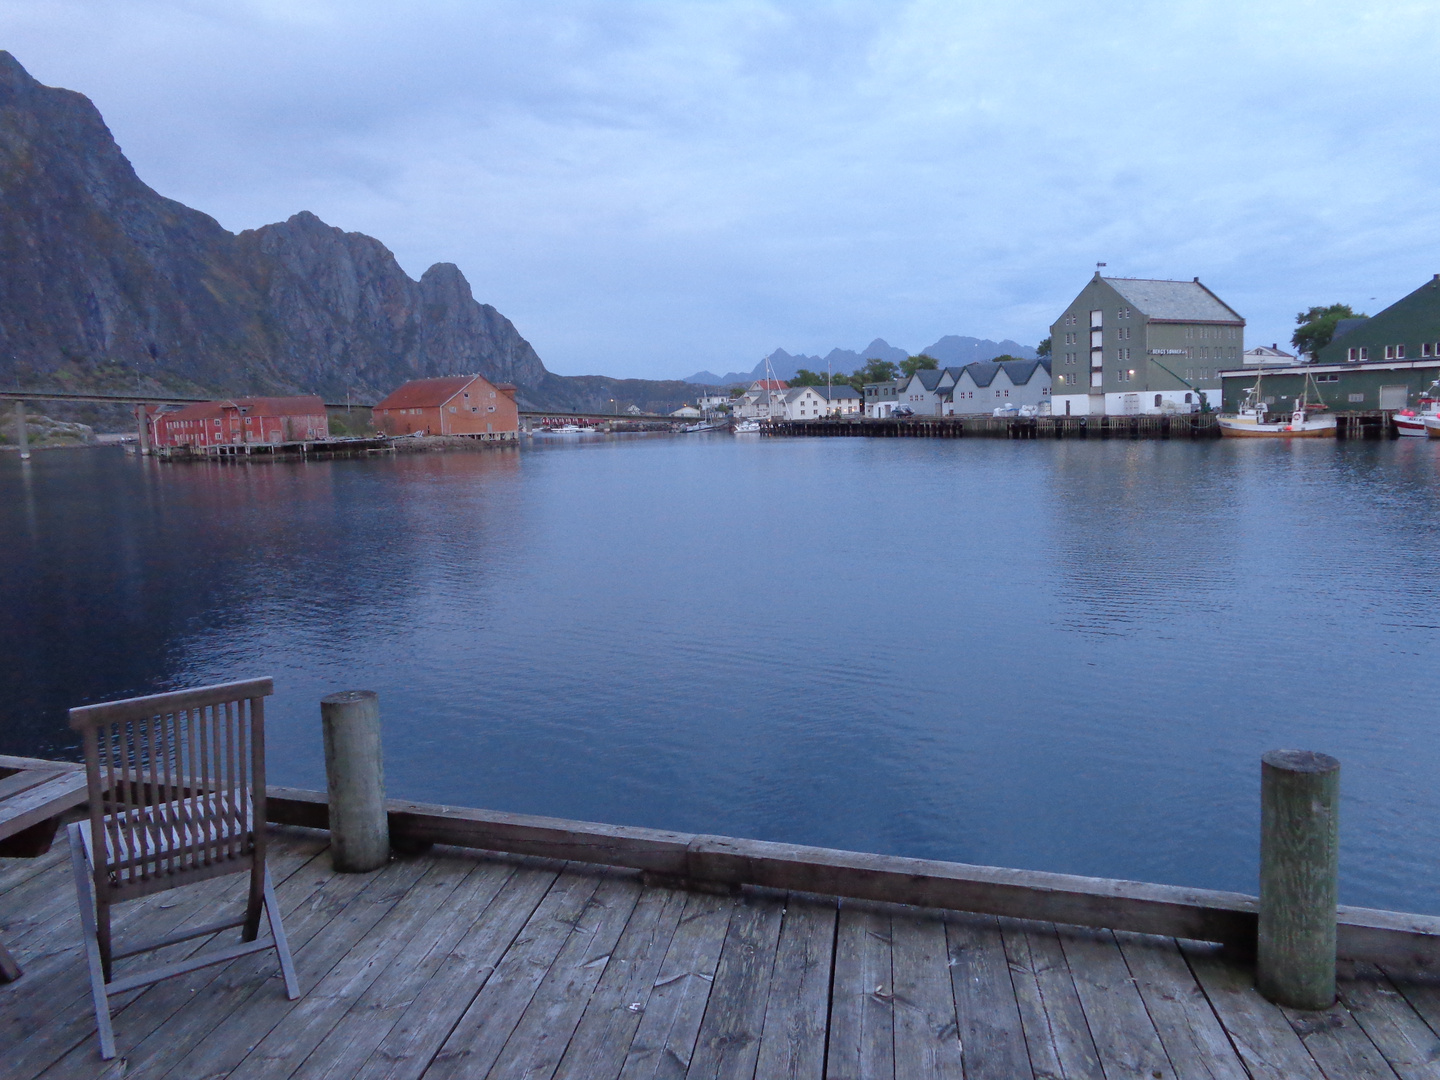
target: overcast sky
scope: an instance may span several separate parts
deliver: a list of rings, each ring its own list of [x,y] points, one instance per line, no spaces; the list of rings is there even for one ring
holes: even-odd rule
[[[39,80],[90,95],[145,182],[240,231],[309,209],[332,224],[380,237],[413,277],[438,260],[458,263],[479,297],[511,318],[553,371],[655,377],[749,368],[775,346],[810,353],[861,346],[877,335],[914,351],[948,332],[1035,344],[1102,259],[1113,276],[1200,278],[1248,319],[1247,344],[1287,340],[1298,309],[1341,300],[1373,313],[1440,271],[1440,3],[1424,2],[1068,2],[764,3],[325,2],[0,0],[0,40]]]

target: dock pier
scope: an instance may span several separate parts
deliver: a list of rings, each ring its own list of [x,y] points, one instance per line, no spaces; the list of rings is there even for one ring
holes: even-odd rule
[[[1217,439],[1221,434],[1217,413],[1192,413],[1167,415],[1021,416],[959,416],[935,417],[774,420],[762,424],[763,433],[775,436],[818,437],[1055,439]],[[1388,411],[1337,412],[1337,439],[1373,439],[1393,437],[1395,433]]]
[[[327,793],[270,787],[271,864],[300,980],[301,998],[288,1002],[266,953],[207,968],[114,1000],[114,1029],[126,1077],[532,1078],[610,1080],[660,1076],[1038,1080],[1054,1077],[1406,1079],[1440,1074],[1440,918],[1339,908],[1337,1002],[1311,1012],[1274,1004],[1254,989],[1253,955],[1260,900],[1240,894],[995,868],[387,800],[388,828],[398,854],[371,873],[338,873],[331,867]],[[26,975],[0,990],[0,1058],[6,1078],[94,1078],[99,1066],[75,901],[61,846],[44,857],[0,862],[0,916]],[[158,893],[117,909],[118,940],[201,927],[216,915],[210,894]],[[178,960],[206,946],[199,938],[172,947]],[[243,881],[226,895],[241,902]]]

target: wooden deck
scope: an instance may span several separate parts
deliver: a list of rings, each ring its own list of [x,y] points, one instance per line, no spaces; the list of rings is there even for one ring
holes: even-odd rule
[[[65,842],[40,859],[0,861],[0,928],[28,973],[0,991],[0,1076],[7,1078],[420,1078],[861,1077],[908,1078],[1401,1078],[1440,1077],[1440,976],[1408,976],[1354,963],[1343,966],[1342,1001],[1326,1013],[1292,1013],[1272,1006],[1252,991],[1249,973],[1213,947],[1147,936],[769,891],[689,892],[647,883],[634,871],[440,848],[362,876],[331,873],[324,832],[281,828],[270,857],[303,990],[300,1001],[286,1001],[271,953],[206,969],[115,1000],[115,1030],[122,1060],[99,1062]],[[217,892],[238,904],[244,882],[239,878],[153,896],[117,908],[117,934],[151,937],[214,920]],[[174,959],[203,943],[173,946]]]

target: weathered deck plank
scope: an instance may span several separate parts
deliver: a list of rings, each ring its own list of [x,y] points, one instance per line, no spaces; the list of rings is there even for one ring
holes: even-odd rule
[[[567,871],[558,877],[517,938],[504,955],[447,1038],[423,1075],[434,1080],[487,1076],[548,971],[585,912],[601,883],[600,876]]]
[[[837,909],[836,902],[792,897],[787,903],[771,981],[755,1075],[778,1080],[823,1080],[826,1026],[828,1017]]]
[[[769,897],[746,897],[731,918],[696,1045],[686,1076],[698,1080],[748,1080],[754,1076],[784,912],[783,901]]]
[[[1173,939],[1116,932],[1115,938],[1179,1080],[1247,1080],[1246,1074],[1224,1030]]]
[[[908,1080],[939,1080],[963,1075],[962,1055],[948,963],[949,959],[944,922],[934,913],[892,918],[892,948],[894,1008],[894,1049],[896,1077]]]
[[[416,1080],[424,1074],[433,1058],[514,942],[518,939],[558,877],[558,871],[537,865],[522,865],[509,875],[491,902],[475,911],[475,920],[460,941],[444,955],[421,990],[404,1008],[402,1014],[356,1075],[356,1080]]]
[[[151,1080],[228,1076],[241,1080],[422,1080],[464,1076],[542,1080],[649,1080],[685,1077],[874,1080],[935,1076],[978,1078],[1239,1080],[1250,1077],[1440,1080],[1440,980],[1342,964],[1341,1002],[1325,1013],[1278,1010],[1254,992],[1250,972],[1214,947],[1153,937],[761,890],[729,896],[644,885],[633,872],[447,848],[397,861],[370,875],[335,875],[324,856],[324,834],[280,833],[272,849],[272,868],[302,983],[302,999],[286,1001],[267,954],[195,972],[115,999],[116,1034],[125,1063],[99,1064],[66,860],[53,858],[40,873],[15,876],[3,902],[25,897],[24,979],[0,988],[0,1077],[72,1080],[112,1075]],[[212,921],[219,898],[237,899],[244,883],[239,878],[125,904],[118,911],[120,931],[150,936]],[[199,939],[166,950],[174,958],[208,946]]]
[[[868,904],[844,902],[841,907],[837,930],[827,1062],[827,1080],[895,1080],[894,1045],[894,1011],[891,915]]]
[[[683,1077],[690,1065],[731,919],[738,906],[731,898],[701,893],[689,895],[683,915],[668,948],[619,1074],[621,1080],[653,1080]]]
[[[1440,1039],[1410,1006],[1388,977],[1378,968],[1370,964],[1341,962],[1338,985],[1341,1000],[1394,1071],[1404,1080],[1437,1080],[1440,1076]]]
[[[946,918],[950,973],[967,1080],[1024,1080],[1033,1076],[1019,1009],[999,924],[996,917],[955,915]]]
[[[592,996],[556,1070],[555,1080],[585,1080],[618,1076],[650,1002],[651,993],[659,978],[661,965],[687,906],[687,894],[680,890],[649,888],[641,896]]]
[[[1060,938],[1075,987],[1106,1076],[1110,1080],[1126,1077],[1150,1077],[1156,1080],[1170,1080],[1175,1075],[1161,1041],[1123,957],[1110,931],[1078,929]]]
[[[638,902],[642,889],[633,876],[603,880],[539,986],[492,1070],[499,1076],[523,1076],[530,1080],[548,1080],[552,1077],[591,997]]]

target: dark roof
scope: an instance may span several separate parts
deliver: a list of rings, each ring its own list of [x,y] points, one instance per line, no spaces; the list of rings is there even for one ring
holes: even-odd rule
[[[850,384],[834,384],[830,387],[818,386],[814,388],[820,395],[828,400],[857,398],[861,396]]]
[[[468,375],[411,380],[393,391],[373,407],[377,410],[441,406],[457,395],[479,376]]]
[[[1339,338],[1369,321],[1369,317],[1361,317],[1357,318],[1348,318],[1337,321],[1331,340],[1333,341]]]
[[[1101,279],[1151,320],[1237,323],[1245,320],[1196,279],[1188,281],[1112,278]]]
[[[923,388],[928,391],[934,391],[939,382],[940,378],[943,373],[940,369],[921,369],[915,373],[914,377],[920,381]],[[909,380],[904,384],[908,386]]]
[[[966,366],[965,370],[970,373],[972,381],[979,387],[989,387],[1002,367],[1013,386],[1027,385],[1038,368],[1043,368],[1048,375],[1050,367],[1040,359],[997,361],[976,361]]]

